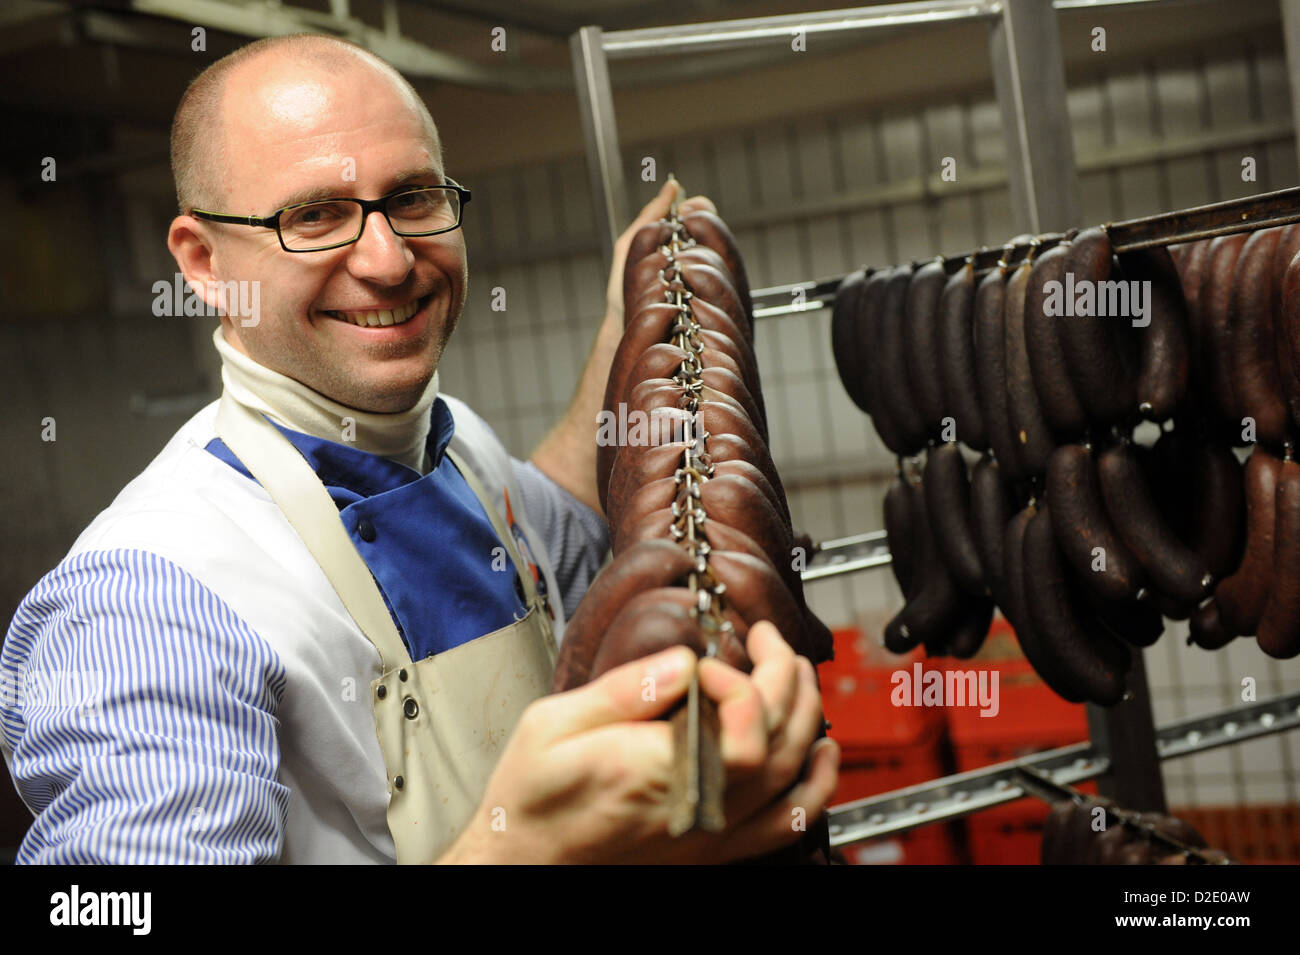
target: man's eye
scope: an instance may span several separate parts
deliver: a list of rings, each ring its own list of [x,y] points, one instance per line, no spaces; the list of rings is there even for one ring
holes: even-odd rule
[[[347,219],[347,213],[340,203],[321,203],[292,210],[287,217],[289,226],[293,228],[313,228],[330,226]]]

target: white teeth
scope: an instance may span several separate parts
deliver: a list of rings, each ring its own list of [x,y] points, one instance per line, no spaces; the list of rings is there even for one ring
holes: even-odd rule
[[[361,327],[374,327],[396,325],[404,323],[420,309],[420,302],[416,300],[396,309],[361,312],[330,312],[336,317],[353,323]]]

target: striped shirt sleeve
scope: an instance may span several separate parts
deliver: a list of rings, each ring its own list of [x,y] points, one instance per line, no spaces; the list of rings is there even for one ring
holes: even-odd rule
[[[543,540],[561,592],[565,618],[569,620],[603,563],[610,546],[609,526],[600,514],[577,499],[529,461],[521,461],[512,457],[511,464],[523,500],[522,505],[529,521]]]
[[[158,555],[138,550],[107,550],[70,556],[38,584],[18,608],[0,655],[0,741],[18,792],[36,817],[18,852],[18,863],[97,864],[248,863],[276,861],[281,848],[290,791],[277,781],[279,762],[276,710],[286,685],[283,666],[269,645],[198,581]]]

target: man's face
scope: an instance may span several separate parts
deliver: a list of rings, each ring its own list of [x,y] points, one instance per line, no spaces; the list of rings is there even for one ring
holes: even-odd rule
[[[462,230],[422,238],[396,237],[381,212],[368,215],[361,238],[352,245],[324,252],[286,253],[274,231],[212,223],[212,269],[215,279],[260,281],[260,312],[256,326],[226,320],[226,340],[256,361],[346,405],[368,411],[395,412],[412,407],[433,375],[463,307],[467,280],[466,252]],[[443,182],[437,146],[421,116],[390,79],[368,65],[343,57],[336,73],[263,61],[235,72],[228,80],[223,104],[226,178],[224,184],[230,207],[216,211],[262,215],[305,199],[337,197],[378,198],[401,186]],[[387,326],[359,326],[354,319],[365,312],[391,310],[399,317],[414,304],[419,308],[407,321]]]

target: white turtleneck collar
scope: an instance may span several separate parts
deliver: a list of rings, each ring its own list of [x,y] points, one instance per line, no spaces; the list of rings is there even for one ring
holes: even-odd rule
[[[225,340],[222,325],[214,330],[213,342],[222,360],[223,389],[236,401],[266,415],[285,427],[326,440],[354,446],[361,450],[394,460],[422,474],[429,472],[426,448],[432,406],[438,394],[439,375],[436,371],[417,403],[405,412],[377,413],[358,410],[335,401],[291,378],[267,368],[236,349]],[[355,421],[355,440],[344,440],[345,416]]]

